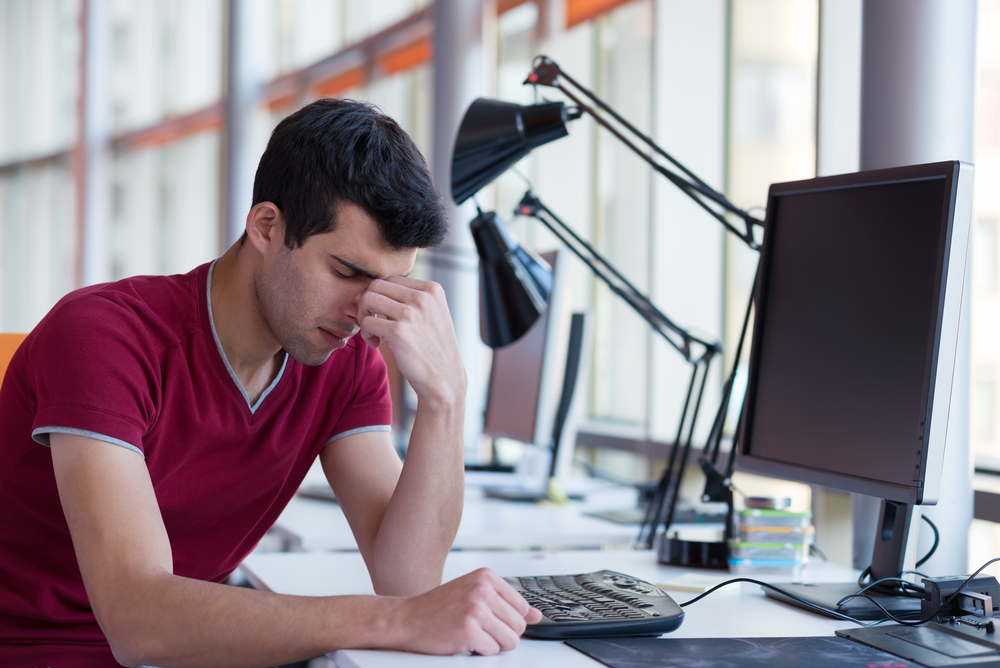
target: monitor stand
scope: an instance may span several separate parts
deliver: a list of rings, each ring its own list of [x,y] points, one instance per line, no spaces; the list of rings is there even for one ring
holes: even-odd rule
[[[882,500],[872,560],[870,581],[888,577],[900,577],[903,569],[906,542],[912,515],[912,507],[908,504]],[[845,597],[856,593],[862,588],[856,583],[830,583],[778,585],[784,590],[810,603],[861,620],[874,620],[886,618],[886,614],[867,598],[857,597],[839,606],[838,602]],[[880,590],[872,589],[864,592],[873,598],[895,617],[912,619],[920,614],[921,599],[902,595],[892,586]],[[769,589],[765,589],[766,595],[793,605],[818,612],[809,606]]]
[[[837,602],[845,597],[858,592],[860,588],[857,583],[820,583],[818,584],[782,584],[778,586],[783,590],[813,604],[829,610],[834,610],[858,620],[879,620],[887,617],[870,599],[858,597],[838,606]],[[872,589],[865,593],[870,595],[890,613],[895,617],[909,620],[920,613],[921,599],[891,594],[877,593]],[[767,588],[766,596],[815,612],[819,611]]]

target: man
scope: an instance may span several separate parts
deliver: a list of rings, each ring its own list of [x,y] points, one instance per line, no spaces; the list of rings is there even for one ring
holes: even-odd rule
[[[395,123],[364,104],[322,99],[293,114],[276,127],[258,169],[244,237],[215,262],[181,276],[139,277],[76,291],[59,302],[15,353],[0,392],[0,665],[53,666],[270,666],[316,656],[340,647],[377,647],[446,654],[469,650],[489,654],[514,648],[525,625],[541,617],[495,574],[484,570],[439,587],[443,564],[460,520],[463,488],[462,427],[466,381],[443,292],[437,284],[408,278],[418,247],[438,244],[445,231],[444,215],[425,164],[411,141]],[[284,597],[220,584],[270,527],[318,455],[351,526],[379,597]],[[385,342],[419,399],[405,464],[400,463],[387,434],[391,411],[379,342]]]

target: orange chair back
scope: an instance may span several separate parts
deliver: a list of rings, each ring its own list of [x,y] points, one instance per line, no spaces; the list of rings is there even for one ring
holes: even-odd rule
[[[1,382],[8,365],[13,355],[24,339],[26,338],[27,334],[13,333],[0,333],[0,380]]]

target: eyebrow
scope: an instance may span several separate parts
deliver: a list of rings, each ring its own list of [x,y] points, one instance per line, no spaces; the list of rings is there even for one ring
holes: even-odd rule
[[[331,254],[330,256],[342,264],[347,268],[353,272],[360,275],[373,280],[384,278],[371,271],[357,265],[338,256]],[[409,276],[409,272],[403,276]]]

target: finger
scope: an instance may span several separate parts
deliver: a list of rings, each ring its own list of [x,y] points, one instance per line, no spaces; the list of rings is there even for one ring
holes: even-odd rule
[[[414,292],[424,292],[430,289],[431,282],[401,277],[391,277],[386,279],[376,279],[368,286],[365,292],[372,293],[383,294],[399,302],[407,302]],[[406,281],[405,283],[395,281],[399,278]]]
[[[522,596],[505,580],[493,571],[490,571],[492,580],[495,588],[502,598],[513,607],[516,612],[523,618],[530,614],[530,610],[534,610]]]
[[[358,311],[357,316],[360,327],[360,333],[362,340],[372,348],[378,348],[387,331],[384,325],[389,317],[399,317],[397,310],[389,307],[394,305],[398,308],[399,304],[381,295],[370,295],[366,292],[356,297]],[[383,300],[380,308],[378,300]],[[384,311],[390,311],[389,315]]]
[[[373,315],[380,315],[390,319],[396,320],[402,317],[405,305],[398,300],[377,292],[365,291],[361,296],[358,303],[359,320],[370,314]]]
[[[483,629],[497,645],[499,651],[510,651],[516,648],[518,644],[521,631],[512,628],[508,622],[499,616],[493,615],[483,621]],[[514,616],[523,626],[523,620],[515,614]],[[507,606],[507,612],[514,613],[511,607]]]
[[[381,279],[382,281],[409,288],[415,290],[425,291],[432,288],[430,287],[436,283],[431,281],[427,281],[404,276],[392,276],[385,279]]]
[[[490,606],[495,617],[509,629],[511,630],[515,637],[518,637],[524,632],[526,625],[525,617],[528,611],[523,612],[516,608],[503,598],[498,596]]]
[[[395,303],[412,306],[422,311],[431,311],[440,310],[443,305],[446,309],[447,302],[442,288],[436,283],[407,278],[420,288],[394,283],[394,279],[380,279],[372,282],[368,287],[358,298],[360,300],[370,298],[384,297]]]
[[[476,635],[475,639],[471,645],[471,653],[486,656],[492,656],[498,654],[502,649],[499,643],[486,631],[480,630]]]
[[[372,314],[366,316],[359,320],[360,328],[359,332],[363,341],[373,348],[377,348],[381,345],[381,341],[392,333],[393,325],[390,320]]]

